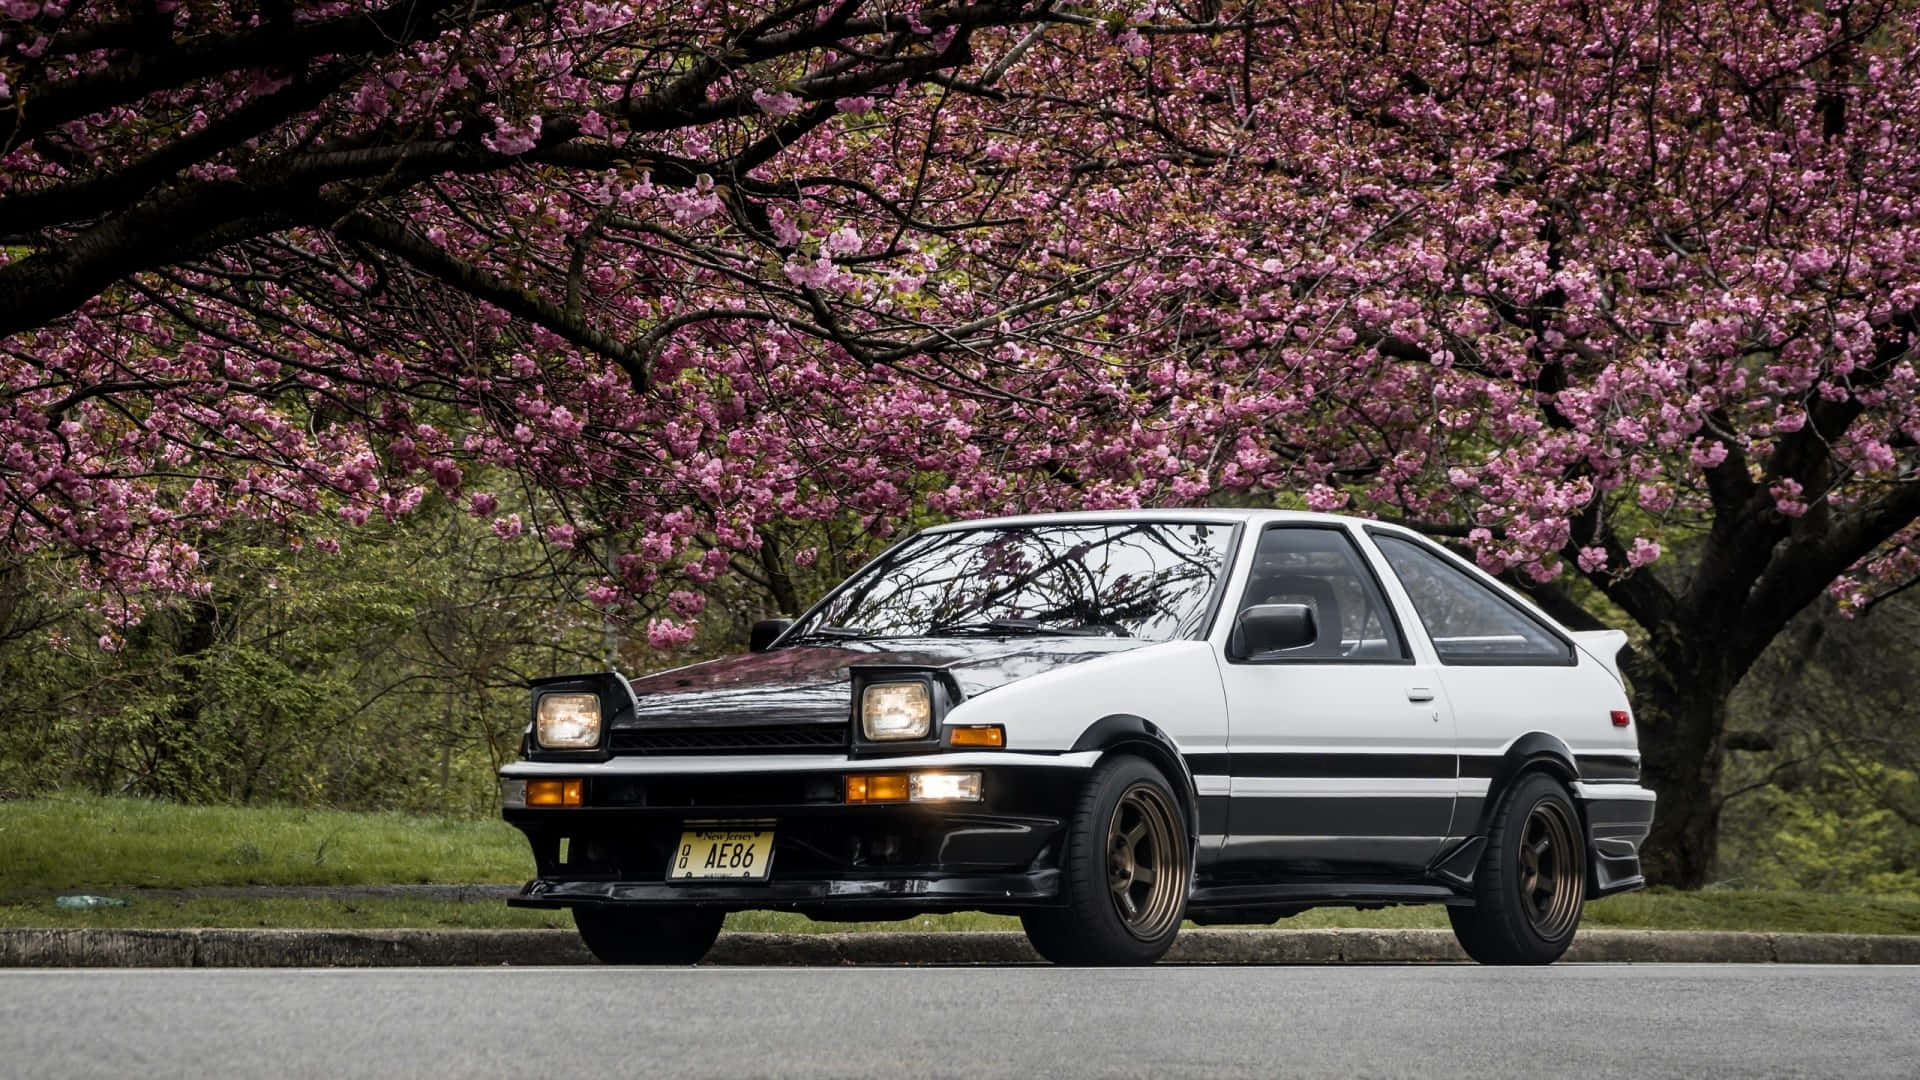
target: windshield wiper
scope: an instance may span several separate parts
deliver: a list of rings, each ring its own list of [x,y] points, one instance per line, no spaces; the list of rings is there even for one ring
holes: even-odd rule
[[[930,637],[957,634],[1014,635],[1033,636],[1104,636],[1097,630],[1045,626],[1037,620],[1028,619],[1004,618],[973,622],[960,622],[938,625],[930,628],[921,635]]]
[[[819,625],[811,628],[791,640],[798,641],[813,638],[824,638],[838,640],[862,639],[871,636],[871,632],[862,628],[831,625]]]

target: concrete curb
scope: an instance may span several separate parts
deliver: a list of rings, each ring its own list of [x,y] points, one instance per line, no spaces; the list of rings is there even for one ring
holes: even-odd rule
[[[474,930],[0,929],[0,967],[336,967],[564,965],[593,963],[574,933],[563,930]],[[1575,962],[1672,963],[1871,963],[1920,964],[1920,936],[1594,930],[1580,933],[1565,960]],[[724,934],[706,962],[718,965],[794,966],[1027,964],[1040,962],[1021,934],[1006,932],[929,933],[876,933]],[[1209,930],[1184,930],[1166,961],[1179,964],[1465,963],[1450,932],[1439,930]]]

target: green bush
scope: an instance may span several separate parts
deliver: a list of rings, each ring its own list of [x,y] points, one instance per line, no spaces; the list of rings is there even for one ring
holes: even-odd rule
[[[1920,894],[1920,832],[1898,815],[1891,805],[1912,804],[1920,792],[1914,773],[1850,757],[1823,764],[1807,781],[1788,787],[1770,784],[1753,793],[1742,813],[1753,819],[1732,836],[1722,860],[1734,881],[1743,886],[1841,893]]]

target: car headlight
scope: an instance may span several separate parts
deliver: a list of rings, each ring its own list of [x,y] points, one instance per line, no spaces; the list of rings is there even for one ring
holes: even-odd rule
[[[918,681],[873,684],[865,687],[861,695],[860,712],[862,731],[866,739],[874,741],[895,741],[927,738],[931,732],[931,705],[927,684]]]
[[[536,737],[541,747],[549,749],[594,749],[600,744],[601,718],[599,695],[589,693],[551,693],[540,696],[537,708]]]

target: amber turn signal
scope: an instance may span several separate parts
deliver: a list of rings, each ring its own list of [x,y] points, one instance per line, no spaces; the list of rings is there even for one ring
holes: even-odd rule
[[[948,740],[950,746],[958,748],[1002,748],[1006,745],[1004,728],[999,725],[977,725],[948,727]]]
[[[846,779],[846,803],[904,802],[909,798],[907,774],[868,774],[864,775],[849,775]]]
[[[584,804],[583,794],[584,784],[580,779],[561,780],[529,780],[526,785],[525,804],[529,807],[578,807]]]

